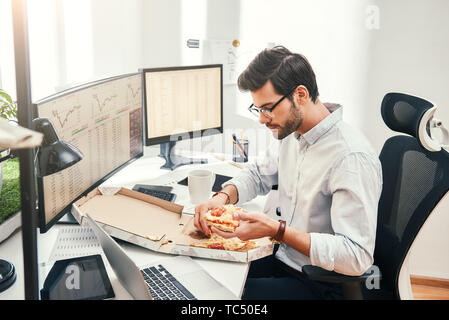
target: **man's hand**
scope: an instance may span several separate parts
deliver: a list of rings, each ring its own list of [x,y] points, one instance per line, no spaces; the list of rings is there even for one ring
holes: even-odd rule
[[[210,229],[203,218],[207,213],[209,209],[210,210],[217,207],[223,206],[226,202],[226,197],[222,197],[220,194],[199,205],[195,208],[195,212],[194,223],[195,227],[201,231],[207,236],[210,236]]]
[[[224,187],[221,191],[222,191],[207,201],[199,205],[195,209],[195,213],[194,224],[196,228],[203,232],[206,236],[210,236],[210,228],[206,223],[203,218],[207,213],[208,210],[218,207],[222,206],[228,203],[233,204],[238,202],[238,192],[235,186],[231,184]]]
[[[256,212],[244,212],[240,211],[234,213],[234,218],[240,220],[240,225],[236,229],[234,233],[226,232],[216,229],[218,228],[211,227],[212,232],[225,238],[229,238],[236,237],[244,241],[253,239],[257,239],[268,236],[274,236],[279,228],[279,222],[274,220],[270,218],[265,214]]]

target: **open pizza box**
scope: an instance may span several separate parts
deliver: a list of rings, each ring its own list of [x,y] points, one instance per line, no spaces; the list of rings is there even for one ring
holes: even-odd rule
[[[199,243],[207,240],[202,233],[197,230],[194,225],[194,216],[181,213],[184,207],[170,202],[135,191],[123,188],[97,188],[84,197],[73,203],[71,212],[80,225],[89,226],[85,216],[87,212],[105,231],[113,237],[159,252],[239,262],[249,262],[273,254],[273,244],[267,237],[255,240],[255,248],[244,251],[236,251],[195,247],[190,244]]]

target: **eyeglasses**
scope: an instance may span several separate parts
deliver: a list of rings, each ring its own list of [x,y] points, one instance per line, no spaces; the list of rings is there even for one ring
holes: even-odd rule
[[[259,108],[252,104],[248,107],[248,109],[252,114],[258,118],[259,118],[261,112],[265,117],[272,118],[275,116],[272,113],[273,110],[287,97],[296,89],[296,85],[285,95],[279,100],[270,108],[261,107]]]

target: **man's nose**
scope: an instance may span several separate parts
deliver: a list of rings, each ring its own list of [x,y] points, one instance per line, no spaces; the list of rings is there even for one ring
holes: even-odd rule
[[[271,120],[272,119],[266,116],[261,112],[259,114],[259,122],[264,125],[265,124],[270,122]]]

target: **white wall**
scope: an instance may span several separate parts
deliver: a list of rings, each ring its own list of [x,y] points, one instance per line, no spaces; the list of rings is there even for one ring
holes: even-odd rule
[[[137,72],[142,67],[144,54],[143,33],[142,23],[145,17],[142,13],[144,0],[96,0],[91,2],[92,12],[92,35],[94,66],[93,74],[97,77],[104,77]]]
[[[32,97],[34,101],[54,93],[56,86],[60,84],[60,72],[58,54],[60,37],[58,35],[61,30],[56,27],[57,7],[56,0],[44,0],[38,3],[36,2],[28,2],[28,19],[29,33],[28,31],[29,41],[31,75]]]
[[[143,36],[142,43],[144,56],[143,57],[143,67],[154,67],[175,66],[181,64],[181,44],[180,40],[181,24],[181,0],[168,0],[164,1],[152,0],[143,0],[142,21]]]
[[[143,33],[142,22],[143,18],[143,0],[41,0],[28,2],[29,32],[32,88],[33,100],[37,100],[82,83],[122,74],[136,72],[143,64]]]
[[[11,14],[2,14],[2,18],[0,20],[0,33],[1,45],[2,49],[0,51],[0,88],[4,89],[7,92],[15,99],[16,95],[15,73],[14,54],[14,49],[12,25],[12,18]],[[7,0],[0,0],[0,12],[5,13],[11,13],[11,1]]]
[[[449,9],[449,2],[445,0],[417,1],[404,0],[386,1],[373,1],[380,9],[380,29],[372,33],[367,88],[363,106],[364,115],[362,124],[371,140],[379,151],[384,141],[394,133],[383,124],[379,114],[380,104],[383,97],[387,92],[396,91],[419,96],[431,101],[438,106],[437,117],[441,119],[449,126],[449,97],[448,93],[449,83],[449,20],[447,16]],[[416,241],[410,259],[410,269],[413,274],[445,278],[449,278],[449,201],[441,204],[437,213],[429,219]]]
[[[366,103],[364,107],[365,115],[363,124],[379,151],[385,139],[389,136],[391,131],[384,126],[381,119],[378,115],[382,98],[387,92],[398,91],[420,96],[433,102],[439,107],[437,114],[449,124],[449,97],[447,93],[449,81],[449,64],[447,60],[449,55],[449,22],[447,15],[449,8],[449,2],[444,0],[418,1],[420,0],[409,1],[405,0],[385,1],[378,0],[374,2],[380,7],[380,29],[371,33],[371,40],[368,79],[368,84],[365,99]]]
[[[358,124],[363,115],[360,106],[364,100],[363,94],[366,80],[366,73],[368,66],[369,31],[365,27],[365,9],[368,1],[352,0],[321,0],[317,1],[277,0],[267,0],[262,2],[255,0],[241,1],[241,38],[242,46],[250,46],[255,54],[271,43],[278,45],[284,45],[292,51],[304,54],[311,64],[316,74],[321,102],[337,102],[342,104],[344,108],[344,117],[347,121]]]

